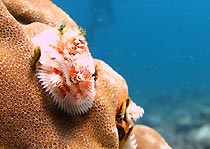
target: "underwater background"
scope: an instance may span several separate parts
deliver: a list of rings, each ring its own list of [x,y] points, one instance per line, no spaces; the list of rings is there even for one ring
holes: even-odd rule
[[[210,149],[210,1],[206,0],[131,0],[133,1],[124,0],[62,0],[64,1],[52,0],[73,18],[78,24],[86,30],[86,36],[90,50],[94,58],[102,59],[125,78],[129,87],[129,94],[131,98],[145,109],[145,115],[138,123],[144,124],[154,128],[163,135],[168,143],[175,149]]]

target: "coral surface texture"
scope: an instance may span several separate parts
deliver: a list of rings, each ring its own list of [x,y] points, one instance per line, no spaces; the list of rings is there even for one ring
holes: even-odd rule
[[[57,105],[61,103],[67,104],[65,101],[59,102],[55,101],[52,95],[60,94],[62,98],[67,95],[62,92],[67,91],[66,86],[67,79],[63,81],[64,85],[60,85],[61,93],[54,89],[48,92],[37,76],[37,69],[40,64],[39,58],[44,57],[43,48],[34,55],[34,49],[37,49],[33,39],[46,30],[51,29],[57,29],[65,36],[62,31],[64,25],[68,30],[79,28],[69,15],[48,0],[39,1],[25,0],[10,0],[0,0],[0,148],[80,148],[126,148],[127,145],[130,148],[136,148],[138,142],[142,143],[141,148],[144,145],[150,147],[150,142],[142,138],[145,134],[146,129],[135,129],[138,137],[130,137],[131,132],[136,121],[144,113],[143,109],[136,105],[128,96],[128,88],[126,82],[123,77],[116,72],[108,65],[103,61],[96,59],[92,59],[92,68],[85,63],[86,70],[80,71],[81,75],[75,76],[68,84],[74,83],[77,85],[81,83],[76,81],[81,80],[88,76],[93,84],[90,90],[94,90],[94,94],[92,95],[90,105],[84,110],[72,115],[67,111],[78,111],[80,107],[65,110],[65,106]],[[57,74],[65,76],[58,71],[57,65],[52,62],[58,60],[58,57],[53,57],[49,60],[51,65],[56,67],[52,72]],[[72,57],[64,57],[65,61],[65,67],[69,68],[67,62],[73,62]],[[152,138],[157,142],[163,142],[161,136]],[[76,44],[77,50],[86,49],[88,48]],[[53,79],[49,84],[53,87],[60,84],[60,82],[53,84]],[[48,73],[47,62],[42,68]],[[90,89],[90,84],[84,83],[85,89]],[[72,91],[77,91],[83,96],[84,91],[79,89]],[[77,42],[86,45],[85,41],[78,39]],[[90,73],[84,71],[91,69]],[[67,70],[63,66],[61,70]],[[72,37],[71,33],[66,36]],[[62,49],[65,54],[66,49]],[[81,102],[84,98],[79,98]],[[75,104],[71,101],[71,106]],[[51,36],[45,40],[51,39]],[[69,100],[73,100],[71,96]],[[143,134],[141,137],[141,130]]]

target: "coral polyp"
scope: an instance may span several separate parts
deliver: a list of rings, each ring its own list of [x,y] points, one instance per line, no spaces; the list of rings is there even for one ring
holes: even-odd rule
[[[39,59],[39,63],[36,67],[37,76],[41,82],[44,89],[52,95],[54,101],[58,106],[60,108],[72,115],[78,115],[86,112],[92,107],[95,96],[94,75],[95,72],[93,60],[84,37],[80,34],[80,30],[77,28],[66,29],[62,28],[60,29],[51,29],[44,31],[40,34],[35,37],[33,41],[34,44],[39,46],[41,50],[41,55]]]
[[[128,99],[128,106],[126,110],[126,114],[129,122],[130,122],[129,128],[133,127],[134,125],[135,127],[136,122],[139,118],[143,117],[144,111],[144,109],[142,107],[138,106],[129,98]]]

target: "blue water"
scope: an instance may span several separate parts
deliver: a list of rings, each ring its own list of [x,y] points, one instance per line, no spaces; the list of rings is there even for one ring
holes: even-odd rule
[[[157,128],[173,147],[179,149],[192,148],[193,140],[187,144],[184,139],[178,140],[177,134],[184,138],[188,136],[198,129],[190,126],[190,131],[178,130],[181,126],[178,120],[183,117],[183,113],[188,118],[195,119],[195,114],[197,120],[200,121],[199,128],[210,122],[202,116],[202,106],[210,104],[210,9],[210,0],[142,0],[90,0],[86,1],[82,0],[52,0],[63,9],[81,26],[87,31],[87,39],[91,53],[96,58],[102,59],[125,78],[129,87],[129,94],[133,100],[144,107],[146,112],[143,118],[144,124]],[[161,119],[167,115],[171,115],[167,121]],[[204,103],[198,111],[198,105],[201,105],[200,100]],[[167,127],[174,124],[173,128]],[[188,137],[187,140],[192,140]]]
[[[102,59],[114,68],[118,72],[125,77],[129,86],[130,96],[137,101],[145,100],[151,97],[163,94],[173,93],[183,89],[200,88],[210,88],[210,10],[210,1],[205,0],[201,1],[195,0],[134,0],[130,1],[126,0],[90,0],[86,1],[82,0],[52,0],[63,9],[81,26],[87,31],[87,38],[92,55],[96,58]]]

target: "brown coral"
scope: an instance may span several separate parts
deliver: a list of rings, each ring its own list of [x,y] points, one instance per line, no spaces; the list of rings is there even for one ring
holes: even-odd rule
[[[171,148],[166,142],[164,139],[158,132],[151,128],[143,125],[136,125],[133,130],[133,135],[134,133],[136,137],[137,149],[171,149]]]
[[[59,8],[49,0],[35,0],[37,1],[29,0],[2,0],[2,1],[7,8],[8,10],[16,19],[17,20],[23,24],[27,24],[35,22],[39,22],[47,24],[51,26],[58,26],[62,24],[65,24],[70,27],[77,26],[77,25],[64,11]]]
[[[124,79],[106,64],[99,60],[94,60],[95,66],[95,81],[96,95],[92,109],[83,115],[73,117],[58,109],[54,104],[49,94],[45,93],[40,84],[33,70],[30,66],[29,61],[31,55],[34,48],[32,41],[34,36],[49,28],[65,24],[68,28],[77,27],[77,24],[64,12],[49,1],[34,1],[26,0],[16,1],[14,0],[10,1],[4,0],[0,2],[0,147],[9,148],[119,148],[119,140],[118,131],[116,125],[116,118],[117,108],[119,111],[119,106],[128,99],[128,92],[127,85]]]
[[[127,98],[127,86],[124,79],[103,62],[95,59],[96,79],[96,98],[92,109],[87,114],[75,117],[72,117],[55,107],[50,96],[43,91],[42,88],[29,64],[29,58],[31,54],[31,50],[34,48],[30,40],[32,35],[33,36],[49,26],[39,23],[35,23],[25,26],[19,24],[16,20],[8,11],[2,2],[0,0],[0,83],[0,145],[9,148],[19,147],[26,148],[53,148],[51,147],[60,148],[100,148],[98,147],[117,148],[119,145],[118,136],[115,121],[115,117],[118,98]],[[11,13],[16,17],[16,12]],[[10,7],[10,11],[14,7]]]

